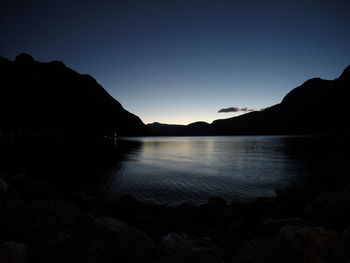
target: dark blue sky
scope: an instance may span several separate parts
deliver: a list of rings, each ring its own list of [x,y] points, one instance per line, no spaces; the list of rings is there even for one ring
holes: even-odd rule
[[[219,109],[233,106],[258,109],[278,103],[288,91],[312,77],[336,78],[350,62],[350,1],[282,1],[264,1],[260,0],[230,1],[211,0],[183,1],[170,0],[154,1],[29,1],[1,0],[0,5],[0,29],[1,33],[0,56],[12,59],[21,52],[29,53],[36,59],[41,61],[60,60],[78,72],[90,74],[128,110],[140,116],[144,122],[187,123],[199,120],[210,122],[214,119],[232,117],[235,113],[216,113]]]

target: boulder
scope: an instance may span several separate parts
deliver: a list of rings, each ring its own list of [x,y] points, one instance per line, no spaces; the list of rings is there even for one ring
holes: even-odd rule
[[[279,238],[275,236],[267,236],[269,237],[256,238],[244,243],[242,247],[238,251],[235,255],[232,260],[233,263],[275,263],[284,262],[283,260],[282,253],[283,249],[281,248],[281,244]]]
[[[125,262],[149,262],[154,257],[155,253],[155,245],[152,239],[145,233],[135,228],[129,226],[123,222],[109,217],[101,217],[96,219],[96,221],[104,226],[106,230],[113,234],[116,240],[115,249],[119,251],[121,258],[125,259]]]
[[[343,230],[348,224],[350,220],[350,209],[349,211],[350,203],[350,184],[348,184],[341,192],[337,194],[332,198],[331,198],[320,212],[319,220],[321,224],[334,228],[338,230]]]
[[[344,230],[342,234],[342,235],[345,241],[346,240],[349,244],[350,238],[350,226],[347,226]]]
[[[255,239],[246,242],[233,258],[232,262],[237,263],[277,263],[281,262],[288,263],[342,263],[349,262],[349,253],[346,248],[346,244],[340,234],[332,230],[324,228],[318,227],[299,226],[293,225],[288,225],[281,228],[278,234],[274,236]]]
[[[226,242],[230,243],[231,244],[236,242],[240,240],[249,240],[255,237],[259,234],[261,234],[261,231],[263,227],[261,220],[251,216],[250,217],[242,216],[242,217],[232,222],[229,226],[226,232],[226,236],[225,238]]]
[[[213,263],[217,262],[221,262],[221,255],[217,247],[213,244],[209,238],[201,238],[186,234],[182,233],[170,233],[163,237],[159,245],[160,249],[160,254],[161,262],[169,262],[173,263],[192,262],[190,263],[201,262],[205,263],[208,262]]]
[[[303,224],[303,222],[302,218],[298,217],[294,217],[292,218],[282,218],[278,219],[270,218],[266,218],[262,220],[261,233],[265,234],[266,235],[270,235],[278,233],[279,229],[284,226],[287,225],[299,225]]]
[[[280,228],[279,235],[285,247],[284,262],[288,262],[323,263],[342,263],[348,262],[348,255],[343,238],[340,234],[332,230],[320,227],[297,226],[293,225],[290,225]]]
[[[27,247],[25,244],[18,243],[11,241],[7,241],[0,245],[0,262],[3,263],[25,263],[26,261]]]
[[[7,189],[8,187],[6,182],[0,177],[0,196],[2,196],[6,194],[7,193]]]
[[[278,205],[277,205],[275,209],[274,216],[276,218],[301,217],[304,212],[304,208],[309,202],[313,200],[314,197],[312,191],[311,193],[309,189],[301,187],[297,188],[288,188],[275,191],[278,195],[274,198]]]
[[[26,174],[21,175],[23,176],[18,176],[11,181],[11,184],[15,190],[17,195],[18,195],[23,198],[31,200],[46,200],[55,198],[58,195],[57,190],[55,186],[44,181],[41,181],[35,178],[29,177],[31,176],[26,176]]]
[[[327,192],[325,193],[320,195],[316,197],[313,201],[306,205],[306,206],[304,209],[304,214],[307,218],[314,219],[315,219],[320,216],[321,211],[323,210],[326,205],[335,195],[335,193],[331,192]]]
[[[227,203],[224,198],[220,197],[210,197],[208,200],[208,204],[215,207],[219,209],[227,209],[229,207]]]

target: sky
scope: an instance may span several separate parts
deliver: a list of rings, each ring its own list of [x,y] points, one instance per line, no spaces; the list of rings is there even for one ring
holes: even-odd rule
[[[113,1],[93,0],[30,1],[0,0],[0,56],[12,59],[24,52],[32,55],[38,61],[60,60],[79,73],[92,75],[101,85],[129,111],[137,115],[146,123],[154,122],[184,124],[199,121],[211,122],[216,119],[228,118],[248,111],[225,111],[218,113],[219,109],[260,109],[279,103],[288,92],[312,77],[331,79],[338,77],[344,68],[350,64],[350,1],[324,0],[311,1],[305,0],[284,1],[240,0],[173,0]]]

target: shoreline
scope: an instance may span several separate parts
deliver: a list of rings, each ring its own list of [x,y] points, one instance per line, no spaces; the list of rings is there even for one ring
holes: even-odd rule
[[[16,178],[2,176],[0,183],[0,206],[2,213],[0,221],[0,259],[5,256],[18,260],[9,262],[48,262],[113,262],[198,262],[347,262],[350,258],[348,251],[350,239],[350,215],[347,210],[350,205],[350,180],[345,175],[338,178],[314,178],[304,186],[280,190],[275,197],[258,199],[250,203],[235,202],[228,204],[222,197],[211,197],[206,204],[198,205],[183,204],[176,206],[159,205],[142,202],[130,196],[123,196],[115,201],[107,201],[99,199],[91,193],[64,189],[39,179],[23,175]],[[320,258],[325,261],[316,261]]]

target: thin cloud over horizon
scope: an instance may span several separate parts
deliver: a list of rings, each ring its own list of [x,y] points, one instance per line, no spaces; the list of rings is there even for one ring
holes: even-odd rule
[[[238,112],[248,112],[257,111],[254,109],[250,109],[247,107],[240,108],[238,107],[229,107],[227,108],[223,108],[218,111],[218,113],[223,113]]]

